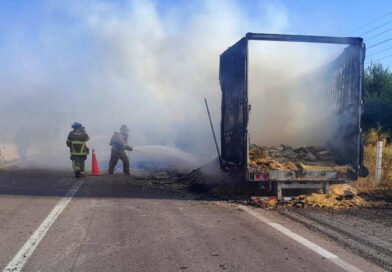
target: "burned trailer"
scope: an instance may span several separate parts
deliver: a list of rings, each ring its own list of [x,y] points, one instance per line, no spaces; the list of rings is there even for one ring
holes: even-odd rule
[[[282,189],[303,189],[320,188],[326,190],[330,183],[343,183],[355,180],[360,176],[367,176],[367,170],[363,164],[363,147],[361,131],[361,122],[363,91],[365,48],[362,38],[267,34],[247,33],[245,37],[240,40],[221,54],[219,77],[222,94],[221,115],[221,155],[223,167],[241,170],[245,181],[260,182],[261,186],[274,184],[276,194],[282,198]],[[317,124],[325,127],[334,126],[328,131],[330,137],[316,146],[302,146],[292,147],[283,142],[278,146],[255,145],[255,139],[262,139],[269,131],[268,127],[262,127],[257,130],[258,136],[249,132],[252,125],[259,116],[249,117],[260,103],[251,100],[252,96],[249,89],[249,41],[260,43],[276,42],[289,43],[305,43],[335,45],[342,46],[343,50],[331,60],[318,67],[302,76],[302,82],[306,82],[306,86],[318,90],[320,98],[313,94],[315,100],[323,100],[323,107],[319,108],[325,118]],[[274,115],[271,110],[268,114],[273,121]],[[285,111],[285,107],[278,109],[273,110]],[[304,138],[309,138],[304,130]],[[285,69],[281,69],[280,73],[285,73]],[[268,76],[263,81],[269,81]],[[284,129],[282,125],[282,135]]]

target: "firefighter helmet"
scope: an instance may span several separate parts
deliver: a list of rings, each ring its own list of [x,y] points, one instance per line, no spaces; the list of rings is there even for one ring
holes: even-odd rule
[[[129,133],[129,130],[127,126],[126,125],[122,125],[120,128],[120,132],[125,133]]]
[[[83,128],[82,124],[81,124],[77,122],[76,122],[72,124],[72,129],[76,130],[77,129],[82,129]]]

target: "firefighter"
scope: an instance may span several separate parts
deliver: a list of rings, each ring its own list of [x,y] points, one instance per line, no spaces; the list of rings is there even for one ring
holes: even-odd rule
[[[69,133],[66,144],[70,149],[70,155],[71,153],[70,159],[72,160],[72,164],[76,179],[85,176],[85,161],[89,152],[89,150],[85,143],[89,140],[89,135],[85,132],[85,128],[80,123],[76,122],[72,126],[73,130]]]
[[[126,125],[122,125],[120,129],[120,132],[114,132],[114,133],[110,141],[111,149],[111,155],[109,165],[109,169],[108,171],[110,175],[114,174],[114,170],[117,163],[119,159],[123,162],[123,171],[125,175],[130,175],[130,166],[129,159],[125,151],[132,151],[133,149],[132,147],[128,146],[128,136],[129,130],[127,126]]]

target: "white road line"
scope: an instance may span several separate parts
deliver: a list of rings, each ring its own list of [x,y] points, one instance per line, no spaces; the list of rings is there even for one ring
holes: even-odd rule
[[[334,254],[312,242],[299,235],[295,233],[283,226],[277,223],[273,222],[267,218],[261,215],[252,209],[246,206],[241,205],[242,209],[251,215],[255,217],[264,223],[267,224],[282,233],[318,254],[334,263],[343,269],[348,272],[361,272],[363,271],[343,260]]]
[[[74,184],[64,197],[61,198],[56,205],[34,233],[32,235],[5,268],[2,272],[14,272],[21,271],[24,266],[35,250],[47,232],[56,220],[66,207],[72,198],[79,188],[82,183],[80,180]]]

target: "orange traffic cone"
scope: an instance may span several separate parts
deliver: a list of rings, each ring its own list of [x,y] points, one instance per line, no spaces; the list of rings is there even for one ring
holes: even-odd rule
[[[96,156],[95,151],[96,150],[93,150],[92,157],[92,163],[91,176],[100,176],[100,172],[99,167]]]

